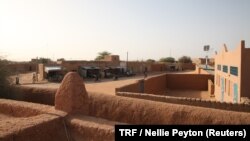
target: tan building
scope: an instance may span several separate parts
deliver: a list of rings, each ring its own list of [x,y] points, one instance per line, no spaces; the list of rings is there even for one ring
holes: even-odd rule
[[[219,53],[215,55],[215,98],[220,101],[223,102],[229,102],[238,103],[243,102],[240,100],[244,97],[250,97],[250,66],[249,61],[250,63],[250,48],[245,48],[245,41],[241,41],[240,45],[234,50],[229,52],[225,44],[222,49]]]
[[[105,58],[100,61],[106,61],[115,62],[119,62],[120,61],[119,56],[119,55],[107,55],[103,57]]]
[[[194,63],[197,65],[205,65],[206,63],[206,58],[193,58],[192,61]],[[207,63],[209,64],[207,65],[214,66],[215,61],[214,58],[208,58],[207,62],[208,61]]]

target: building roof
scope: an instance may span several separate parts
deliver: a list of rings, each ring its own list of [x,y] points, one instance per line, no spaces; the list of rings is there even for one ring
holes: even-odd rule
[[[62,67],[60,66],[45,66],[45,72],[47,72],[47,73],[51,71],[61,71],[62,69]]]
[[[85,69],[101,69],[99,67],[89,66],[80,66],[80,68]]]

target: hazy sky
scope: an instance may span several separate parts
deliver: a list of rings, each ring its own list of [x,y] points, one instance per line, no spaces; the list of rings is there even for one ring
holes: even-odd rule
[[[250,0],[0,0],[0,56],[13,60],[29,60],[36,57],[49,57],[53,59],[59,58],[92,60],[96,57],[97,53],[105,50],[120,56],[122,60],[126,60],[126,53],[128,50],[129,60],[139,60],[151,58],[157,60],[162,57],[166,57],[170,56],[177,58],[183,55],[187,55],[193,57],[204,57],[203,46],[209,44],[214,51],[220,49],[223,43],[226,43],[231,50],[239,44],[242,39],[246,41],[246,46],[250,46]]]

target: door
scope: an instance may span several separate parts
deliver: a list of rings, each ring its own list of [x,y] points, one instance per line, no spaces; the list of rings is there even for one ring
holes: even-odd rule
[[[234,91],[233,102],[236,103],[238,102],[238,86],[235,82],[234,85]]]
[[[225,88],[224,83],[224,78],[222,76],[221,81],[221,102],[225,101],[224,100],[224,86]]]

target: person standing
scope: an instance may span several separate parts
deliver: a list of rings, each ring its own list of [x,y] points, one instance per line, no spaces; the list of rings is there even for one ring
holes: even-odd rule
[[[147,76],[147,67],[145,67],[144,72],[144,78],[148,77]]]
[[[17,74],[16,79],[16,85],[17,85],[21,84],[19,82],[19,76]]]
[[[36,80],[36,75],[37,74],[33,73],[32,82],[34,84]]]

